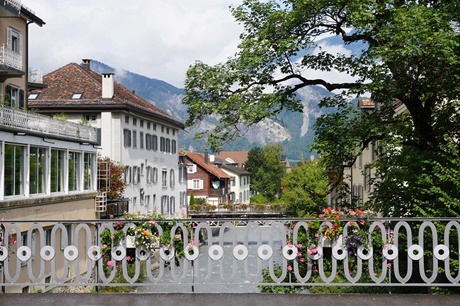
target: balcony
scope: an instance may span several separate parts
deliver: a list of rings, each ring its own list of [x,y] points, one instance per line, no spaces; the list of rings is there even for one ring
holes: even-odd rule
[[[5,1],[1,1],[2,6],[9,12],[9,15],[7,16],[18,16],[20,12],[21,8],[22,5],[20,0],[3,0]]]
[[[42,115],[17,108],[5,106],[0,106],[0,128],[1,128],[15,132],[20,132],[26,134],[37,135],[41,137],[45,137],[77,140],[81,143],[86,143],[97,144],[97,129],[90,126],[86,126],[66,121],[55,119],[49,116]]]
[[[22,71],[23,63],[23,59],[22,55],[13,51],[9,49],[3,44],[0,48],[0,73],[5,74],[12,77],[15,76],[25,75],[24,71]]]

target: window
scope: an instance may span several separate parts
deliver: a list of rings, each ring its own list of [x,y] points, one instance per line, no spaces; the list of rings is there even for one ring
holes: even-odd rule
[[[132,144],[133,148],[137,148],[137,131],[133,131],[132,136],[132,140],[133,140]]]
[[[176,130],[174,128],[172,131],[172,135],[175,136]]]
[[[146,133],[145,136],[145,140],[146,150],[151,150],[152,146],[151,147],[152,142],[151,135],[148,133]]]
[[[167,138],[166,141],[166,146],[165,151],[168,153],[172,152],[171,151],[171,142],[169,138]]]
[[[156,126],[157,128],[156,124],[151,125],[153,126],[153,130],[156,131]]]
[[[170,187],[173,188],[175,187],[175,173],[173,169],[171,169],[170,172]]]
[[[152,142],[152,149],[153,151],[157,151],[158,149],[158,139],[157,135],[153,135]]]
[[[167,132],[165,133],[169,134],[170,130],[171,129],[167,128]]]
[[[84,188],[85,190],[89,190],[93,189],[93,174],[92,176],[93,170],[93,166],[94,162],[93,161],[93,157],[94,155],[90,153],[84,153],[84,174],[83,172],[84,178]]]
[[[187,183],[187,188],[190,189],[198,190],[203,189],[203,180],[199,179],[192,179],[194,180],[189,180]]]
[[[188,165],[187,168],[187,173],[196,173],[197,171],[196,164],[190,164],[192,165]]]
[[[129,124],[129,116],[127,115],[125,115],[125,124]]]
[[[7,101],[6,100],[6,105],[20,108],[24,107],[24,90],[21,89],[17,87],[11,85],[7,85],[6,88],[6,94],[9,94],[11,100]]]
[[[164,137],[160,137],[160,152],[165,152],[166,147],[165,145],[166,141],[165,143],[165,139]]]
[[[40,93],[30,93],[28,97],[28,100],[36,100],[38,98],[39,94]]]
[[[164,126],[161,126],[161,132],[164,133]]]
[[[18,54],[22,54],[23,46],[23,36],[20,32],[13,28],[9,27],[7,29],[7,48],[12,51]]]
[[[166,195],[165,195],[161,197],[161,214],[164,214],[169,213],[169,197]]]
[[[83,93],[73,93],[71,97],[72,100],[77,100],[82,98]]]
[[[187,167],[183,165],[179,166],[179,183],[182,183],[186,181],[187,176],[186,176],[187,171]]]
[[[24,189],[23,185],[25,180],[23,176],[24,176],[24,168],[23,170],[25,152],[24,154],[25,147],[20,146],[7,144],[5,145],[4,178],[4,192],[5,196],[13,196],[24,195]]]
[[[133,123],[133,126],[136,126],[137,124],[137,118],[132,118],[133,120],[132,119]]]
[[[152,181],[153,183],[157,183],[158,179],[158,168],[154,167],[153,170],[152,177]]]
[[[140,127],[143,128],[144,126],[144,120],[140,120]]]
[[[124,146],[127,147],[131,147],[131,130],[127,129],[124,129]]]
[[[74,191],[79,190],[79,176],[80,154],[76,152],[69,152],[68,165],[68,190],[70,191]]]
[[[169,210],[171,214],[175,213],[175,198],[176,197],[172,196],[170,198],[170,208]]]
[[[51,172],[51,192],[63,192],[64,190],[64,152],[65,151],[52,149],[51,152],[51,164],[50,168]]]
[[[141,132],[140,131],[139,140],[140,149],[144,149],[144,134],[145,133]]]
[[[174,154],[177,152],[177,144],[176,140],[172,140],[171,143],[171,153]]]
[[[38,147],[30,147],[29,154],[29,190],[30,194],[39,194],[45,192],[45,176],[46,154],[46,149]]]
[[[133,184],[138,184],[140,180],[140,168],[137,166],[133,166]]]
[[[162,187],[165,188],[167,187],[167,171],[168,170],[164,169],[162,171]]]
[[[153,170],[151,166],[147,166],[146,169],[146,181],[147,183],[151,183],[153,180],[152,181],[153,175]]]
[[[51,238],[52,228],[47,228],[49,229],[45,229],[45,245],[50,246],[51,244]]]
[[[152,123],[148,122],[147,123],[147,129],[150,129],[150,124]]]
[[[131,182],[131,168],[130,166],[126,166],[125,169],[124,175],[124,179],[126,184],[130,184]]]

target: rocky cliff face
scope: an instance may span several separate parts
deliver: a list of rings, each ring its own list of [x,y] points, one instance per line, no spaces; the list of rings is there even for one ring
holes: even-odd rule
[[[248,150],[255,146],[263,146],[272,142],[281,143],[285,149],[285,155],[295,160],[310,156],[308,145],[312,143],[314,132],[313,128],[316,120],[322,113],[318,106],[319,100],[328,95],[327,91],[319,87],[310,87],[299,90],[298,95],[303,105],[303,113],[284,112],[275,120],[268,119],[249,129],[243,138],[232,143],[226,144],[224,150],[228,151],[235,150]],[[183,122],[187,119],[187,106],[181,103],[184,95],[184,90],[173,86],[163,81],[150,78],[124,70],[113,68],[95,60],[91,60],[91,69],[99,73],[106,72],[115,72],[115,80],[141,97]],[[210,130],[218,118],[210,118],[179,134],[179,147],[189,150],[203,151],[206,146],[206,142],[195,140],[193,136],[196,132]]]

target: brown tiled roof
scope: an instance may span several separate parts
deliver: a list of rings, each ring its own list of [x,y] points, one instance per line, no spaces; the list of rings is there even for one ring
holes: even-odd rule
[[[187,157],[191,160],[191,161],[195,163],[199,166],[206,170],[206,171],[219,178],[229,178],[231,177],[222,170],[221,169],[216,167],[213,163],[210,163],[206,164],[204,160],[204,156],[202,154],[194,152],[187,152],[189,151],[182,153]]]
[[[229,158],[236,162],[236,164],[237,162],[239,167],[242,167],[244,163],[248,160],[248,151],[223,151],[225,152],[220,152],[216,154],[216,157],[219,158],[226,160],[225,159]]]
[[[81,66],[75,63],[71,63],[44,76],[43,81],[48,87],[41,90],[37,100],[29,100],[28,103],[29,108],[35,108],[39,111],[45,109],[50,110],[54,108],[59,112],[62,108],[68,109],[74,107],[81,109],[85,107],[94,109],[99,107],[106,108],[111,106],[117,109],[121,107],[125,107],[143,114],[154,116],[161,120],[164,120],[177,126],[183,128],[184,124],[152,104],[136,95],[119,83],[114,82],[114,95],[112,99],[102,99],[102,75]],[[75,100],[70,99],[74,93],[83,93],[81,99]]]

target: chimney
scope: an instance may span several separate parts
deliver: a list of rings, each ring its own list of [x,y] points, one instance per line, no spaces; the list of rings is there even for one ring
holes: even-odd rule
[[[102,99],[112,99],[114,94],[114,73],[103,73],[102,76]]]
[[[92,60],[88,59],[82,59],[82,63],[81,66],[86,70],[90,70],[90,61]]]
[[[209,149],[205,148],[204,155],[204,161],[207,165],[209,162],[209,157],[208,150]]]

